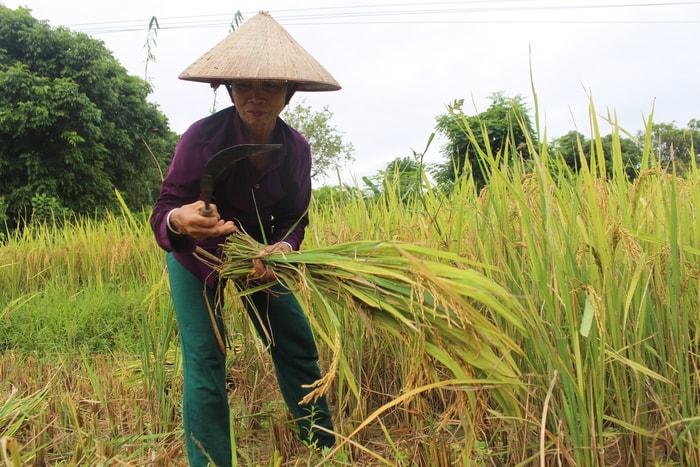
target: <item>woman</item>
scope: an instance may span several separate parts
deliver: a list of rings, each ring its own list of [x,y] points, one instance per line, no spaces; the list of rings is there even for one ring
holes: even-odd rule
[[[225,356],[219,345],[224,326],[218,317],[216,330],[212,325],[208,305],[217,306],[215,316],[220,317],[219,280],[214,271],[192,254],[198,246],[218,255],[226,237],[241,229],[268,245],[263,252],[296,250],[300,247],[308,221],[307,212],[311,194],[311,158],[309,144],[301,135],[278,117],[296,91],[327,91],[340,89],[338,83],[266,13],[260,13],[247,22],[185,70],[179,78],[209,83],[214,87],[224,85],[232,98],[233,106],[197,121],[183,134],[153,210],[151,222],[158,244],[168,252],[166,258],[182,348],[184,377],[183,418],[189,463],[193,466],[207,465],[209,460],[220,466],[231,465],[230,420],[226,389]],[[325,397],[303,407],[298,404],[310,390],[303,387],[319,379],[318,354],[309,323],[295,297],[277,284],[274,293],[258,292],[243,302],[259,334],[270,350],[282,395],[298,426],[300,439],[313,447],[333,446],[332,423]],[[279,149],[238,161],[223,173],[217,182],[211,206],[214,215],[202,216],[203,201],[199,200],[199,179],[206,161],[220,149],[239,144],[271,144],[282,144]],[[257,259],[252,265],[260,280],[272,280],[275,274]]]

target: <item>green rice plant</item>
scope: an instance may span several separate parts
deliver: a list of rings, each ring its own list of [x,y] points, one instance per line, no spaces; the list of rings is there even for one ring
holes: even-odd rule
[[[523,463],[535,460],[582,465],[610,465],[632,461],[641,464],[660,459],[675,459],[682,463],[697,463],[698,432],[697,302],[698,290],[697,208],[700,195],[697,169],[682,180],[660,168],[648,152],[638,180],[631,182],[625,177],[618,144],[612,157],[614,179],[608,181],[598,127],[594,124],[593,156],[590,162],[581,154],[582,172],[574,174],[544,146],[528,148],[535,156],[528,166],[510,162],[516,153],[509,147],[500,155],[481,154],[490,174],[490,184],[479,195],[479,208],[470,238],[474,238],[473,256],[493,267],[483,273],[518,298],[529,333],[523,334],[494,315],[494,320],[524,349],[517,362],[521,374],[528,375],[531,404],[540,411],[530,413],[523,422],[530,427],[519,456]],[[596,112],[591,104],[592,121]],[[499,436],[511,436],[507,430]]]

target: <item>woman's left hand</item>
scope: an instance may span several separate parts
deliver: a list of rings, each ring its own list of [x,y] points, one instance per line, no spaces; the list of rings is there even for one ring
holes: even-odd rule
[[[276,275],[272,269],[266,266],[263,260],[259,258],[253,259],[253,271],[252,278],[261,283],[269,282],[276,279]],[[262,257],[267,256],[275,252],[285,253],[292,251],[291,246],[285,242],[280,242],[266,246],[258,255]]]

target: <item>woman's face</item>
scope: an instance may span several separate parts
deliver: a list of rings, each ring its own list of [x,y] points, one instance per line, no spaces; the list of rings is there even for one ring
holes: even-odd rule
[[[253,132],[270,130],[274,129],[276,119],[285,107],[288,85],[287,81],[267,80],[234,80],[232,84],[233,101],[241,118],[246,126]]]

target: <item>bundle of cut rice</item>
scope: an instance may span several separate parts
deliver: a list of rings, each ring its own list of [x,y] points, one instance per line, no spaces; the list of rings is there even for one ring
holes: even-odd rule
[[[502,388],[518,386],[520,374],[511,354],[520,352],[519,347],[494,324],[493,317],[498,316],[498,321],[523,329],[514,311],[518,303],[499,285],[474,269],[474,264],[456,254],[399,242],[381,241],[359,241],[293,252],[271,254],[262,258],[258,255],[264,246],[245,233],[230,237],[224,247],[224,259],[217,267],[221,276],[232,281],[239,296],[269,287],[276,283],[258,284],[252,276],[252,259],[260,258],[275,272],[277,279],[296,294],[309,313],[317,315],[325,313],[334,318],[328,320],[340,336],[338,313],[360,313],[369,317],[369,322],[390,333],[411,342],[420,342],[428,354],[449,369],[457,380],[493,385]],[[511,406],[513,399],[501,393],[500,403]]]

